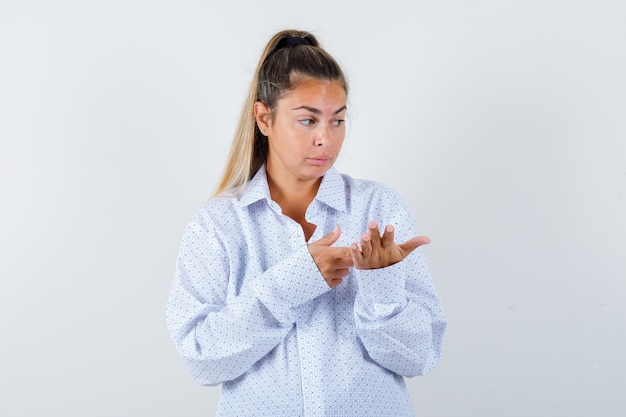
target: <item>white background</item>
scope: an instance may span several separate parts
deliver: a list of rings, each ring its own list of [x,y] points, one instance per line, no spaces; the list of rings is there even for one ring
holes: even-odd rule
[[[386,1],[382,2],[206,1],[0,1],[0,416],[209,416],[214,412],[220,389],[198,387],[186,373],[165,329],[164,309],[183,227],[212,192],[221,171],[244,96],[261,50],[273,32],[290,27],[311,30],[344,67],[351,85],[349,132],[338,168],[352,175],[381,181],[399,190],[412,204],[423,232],[433,240],[425,252],[450,323],[442,362],[430,375],[407,382],[418,416],[626,416],[626,141],[626,8],[621,1]]]

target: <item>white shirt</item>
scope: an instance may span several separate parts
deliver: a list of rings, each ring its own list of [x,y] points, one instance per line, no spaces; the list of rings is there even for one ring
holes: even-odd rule
[[[263,166],[238,197],[217,197],[210,200],[199,210],[186,229],[181,244],[167,309],[167,324],[173,340],[192,376],[202,385],[223,384],[217,416],[414,416],[403,378],[428,373],[439,361],[446,324],[443,312],[420,247],[399,263],[377,270],[350,270],[342,284],[332,289],[327,285],[308,250],[301,225],[281,213],[280,206],[271,199]],[[307,221],[318,226],[309,242],[316,241],[340,225],[343,233],[334,246],[346,246],[359,240],[371,219],[381,226],[394,225],[396,242],[403,242],[417,235],[415,220],[406,202],[391,189],[375,182],[354,179],[331,168],[323,178],[316,197],[305,212]]]

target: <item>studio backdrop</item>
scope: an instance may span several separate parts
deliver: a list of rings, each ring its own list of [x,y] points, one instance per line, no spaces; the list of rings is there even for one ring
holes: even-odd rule
[[[366,1],[295,3],[291,1],[1,1],[0,5],[0,416],[209,416],[215,412],[221,388],[196,386],[184,368],[165,328],[165,307],[183,228],[212,192],[221,173],[242,104],[259,55],[270,35],[283,28],[310,29],[344,68],[350,84],[347,138],[337,168],[353,176],[383,182],[404,195],[414,210],[421,233],[433,240],[424,251],[449,322],[442,360],[431,374],[407,381],[412,400],[418,416],[626,416],[626,330],[626,49],[625,5],[618,1]]]

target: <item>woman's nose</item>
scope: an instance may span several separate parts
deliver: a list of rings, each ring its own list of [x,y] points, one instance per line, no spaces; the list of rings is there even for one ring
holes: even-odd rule
[[[318,146],[325,146],[329,144],[331,142],[329,128],[325,126],[320,125],[319,130],[316,135],[315,138],[315,145]]]

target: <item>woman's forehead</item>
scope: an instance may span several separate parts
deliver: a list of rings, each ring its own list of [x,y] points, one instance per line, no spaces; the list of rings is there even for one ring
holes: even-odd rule
[[[280,107],[293,110],[302,108],[307,109],[316,109],[320,111],[325,111],[338,112],[345,109],[347,99],[345,90],[343,86],[339,81],[308,78],[300,82],[292,89],[279,99],[278,103]]]

